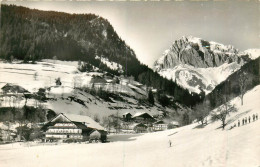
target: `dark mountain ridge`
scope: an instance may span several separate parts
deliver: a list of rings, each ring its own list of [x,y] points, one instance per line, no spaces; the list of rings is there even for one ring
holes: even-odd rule
[[[81,60],[92,61],[95,59],[95,55],[103,55],[107,57],[112,61],[120,62],[123,65],[126,59],[133,59],[137,61],[136,57],[134,53],[117,34],[110,23],[105,19],[93,14],[69,14],[60,12],[48,11],[43,11],[22,7],[2,5],[1,8],[1,34],[2,38],[1,42],[2,46],[1,53],[1,57],[8,59],[12,56],[19,59],[25,59],[36,60],[44,58],[52,59],[55,55],[57,59],[66,60]]]
[[[129,76],[133,75],[135,79],[143,84],[155,88],[161,92],[174,96],[175,100],[188,106],[192,106],[202,99],[201,95],[194,93],[189,93],[189,91],[179,86],[174,82],[162,77],[147,66],[141,63],[136,57],[134,52],[117,34],[108,20],[93,14],[70,14],[52,11],[43,11],[12,5],[1,5],[1,28],[0,33],[1,37],[0,41],[1,45],[0,52],[0,58],[11,61],[13,58],[23,60],[24,62],[41,60],[42,59],[54,59],[76,61],[84,61],[100,69],[117,75],[122,74],[117,71],[111,69],[95,57],[97,56],[106,58],[110,61],[122,65],[124,72],[123,74]]]

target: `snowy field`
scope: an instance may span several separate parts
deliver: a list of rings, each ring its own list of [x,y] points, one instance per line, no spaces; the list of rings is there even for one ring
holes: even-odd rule
[[[240,106],[240,99],[237,98],[232,101],[238,107],[238,112],[231,114],[227,121],[228,125],[224,131],[219,128],[221,123],[217,122],[211,123],[202,129],[197,123],[187,126],[171,130],[161,132],[142,134],[108,136],[111,142],[102,144],[66,144],[50,145],[20,144],[19,143],[0,146],[0,157],[1,167],[49,167],[53,166],[72,167],[90,166],[101,167],[174,167],[197,167],[201,166],[210,167],[260,167],[260,133],[259,129],[260,125],[260,120],[251,123],[240,127],[236,127],[230,130],[230,126],[237,122],[238,119],[242,119],[257,113],[260,115],[260,86],[257,86],[245,95],[244,100],[244,106]],[[172,147],[169,147],[168,140],[172,140]]]
[[[84,115],[94,117],[97,113],[101,120],[103,116],[107,116],[113,114],[117,114],[117,110],[121,114],[128,112],[134,114],[137,112],[147,112],[152,115],[159,115],[158,107],[147,108],[142,105],[143,109],[135,109],[138,107],[138,100],[133,98],[124,97],[125,102],[114,100],[114,103],[106,102],[101,99],[97,99],[96,97],[84,92],[74,89],[75,79],[80,81],[80,85],[83,87],[89,87],[93,75],[103,75],[103,73],[97,72],[81,72],[77,70],[78,62],[76,61],[68,61],[50,60],[46,59],[36,64],[25,64],[17,62],[9,63],[0,62],[0,88],[9,83],[21,86],[31,92],[37,92],[39,88],[46,88],[51,87],[51,91],[48,91],[47,96],[51,98],[58,98],[54,101],[48,101],[42,104],[46,107],[53,110],[58,113],[70,113]],[[102,85],[103,89],[112,92],[123,93],[134,96],[146,95],[146,90],[135,86],[138,82],[134,82],[135,84],[130,83],[126,85],[122,84],[108,84]],[[10,97],[3,97],[2,107],[23,107],[26,99],[21,99],[21,101],[16,101],[15,104],[10,103]],[[85,106],[70,100],[64,99],[70,96],[75,96],[84,102]],[[62,85],[58,87],[55,87],[55,79],[60,77]],[[35,100],[29,99],[27,105],[35,105]],[[113,107],[122,108],[118,110],[112,108]],[[60,98],[62,95],[63,99]],[[35,77],[36,72],[37,76]]]

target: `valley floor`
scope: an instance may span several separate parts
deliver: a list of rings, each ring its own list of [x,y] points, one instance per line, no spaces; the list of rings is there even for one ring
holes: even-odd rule
[[[196,167],[201,166],[212,166],[216,167],[220,166],[239,167],[256,167],[260,165],[260,132],[258,127],[260,126],[260,119],[247,125],[229,130],[225,130],[217,129],[219,124],[218,122],[203,128],[196,128],[198,124],[196,124],[172,130],[147,134],[131,135],[119,135],[109,136],[110,143],[98,144],[71,144],[49,145],[41,145],[31,146],[19,143],[0,146],[0,157],[1,167],[9,167],[13,166],[41,167],[59,166],[68,167],[88,166],[103,167],[154,167],[161,166],[165,167],[170,166],[181,167],[192,166]],[[172,140],[172,147],[169,147],[169,140]]]

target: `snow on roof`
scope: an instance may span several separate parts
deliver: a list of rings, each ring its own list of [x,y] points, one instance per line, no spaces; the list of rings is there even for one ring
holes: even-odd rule
[[[133,117],[137,117],[143,115],[143,114],[147,114],[151,116],[152,117],[154,116],[152,116],[146,112],[139,112],[135,114],[134,113]]]
[[[178,125],[179,127],[179,122],[175,121],[171,121],[173,122],[169,122],[174,125]]]
[[[10,84],[12,83],[8,83],[1,88],[1,89],[6,92],[15,93],[29,93],[29,91],[18,85]]]
[[[62,114],[64,115],[69,119],[72,121],[77,122],[86,122],[84,123],[88,126],[87,127],[93,128],[99,130],[105,130],[104,128],[91,118],[87,116],[80,115],[70,114]]]
[[[124,115],[131,114],[132,115],[130,112],[126,112],[121,115]]]

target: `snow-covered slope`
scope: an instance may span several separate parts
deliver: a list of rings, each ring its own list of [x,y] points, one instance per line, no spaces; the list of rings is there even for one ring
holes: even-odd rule
[[[177,82],[177,84],[178,84],[192,92],[200,93],[202,89],[206,94],[207,94],[212,91],[215,87],[217,85],[223,81],[230,75],[239,69],[240,67],[241,66],[236,63],[226,63],[218,67],[198,68],[193,67],[193,66],[182,64],[178,65],[173,68],[163,69],[158,72],[160,75],[168,79],[171,79]]]
[[[242,53],[248,54],[251,59],[255,59],[259,57],[260,55],[260,49],[249,49],[247,50],[246,50]]]
[[[169,108],[165,109],[159,105],[151,106],[146,106],[139,103],[138,99],[142,98],[146,98],[146,87],[143,85],[135,81],[131,81],[125,78],[118,78],[119,82],[120,83],[110,82],[95,83],[93,86],[91,82],[94,76],[99,76],[106,80],[110,81],[113,79],[107,79],[103,77],[104,73],[96,72],[80,72],[77,70],[78,62],[74,62],[54,60],[45,60],[42,62],[37,62],[37,64],[8,63],[0,62],[0,89],[6,84],[9,83],[21,86],[22,87],[33,93],[37,92],[41,88],[46,88],[46,97],[56,99],[54,100],[49,100],[42,104],[47,108],[51,109],[58,113],[62,113],[87,115],[93,118],[96,114],[101,120],[103,116],[107,116],[113,114],[122,114],[126,112],[129,112],[133,114],[140,112],[147,112],[153,115],[158,115],[162,113],[162,111],[172,111]],[[106,101],[96,96],[78,89],[74,89],[75,84],[76,85],[82,88],[88,88],[92,89],[93,87],[97,90],[101,89],[118,95],[121,100],[114,97],[110,97],[110,101]],[[25,103],[25,98],[12,98],[8,96],[1,96],[1,107],[22,107]],[[28,99],[27,105],[35,106],[38,101],[34,99]],[[62,84],[61,86],[56,86],[55,80],[60,77]],[[76,100],[71,100],[72,97]]]
[[[227,119],[228,124],[225,131],[220,129],[220,122],[211,122],[205,127],[201,128],[197,123],[187,126],[170,130],[159,132],[145,134],[127,135],[117,135],[109,136],[110,143],[100,144],[64,144],[58,145],[24,144],[26,145],[18,144],[0,145],[0,157],[1,167],[14,167],[18,166],[22,167],[49,166],[56,166],[57,163],[60,166],[69,167],[73,166],[76,167],[85,166],[89,164],[96,167],[141,167],[155,167],[159,166],[168,167],[250,167],[258,167],[260,164],[260,147],[259,143],[260,139],[260,133],[259,129],[260,123],[259,119],[243,126],[233,128],[229,130],[231,126],[239,120],[257,113],[260,115],[260,86],[257,86],[244,95],[244,105],[241,107],[239,98],[235,98],[232,102],[238,108],[238,112],[231,114]],[[172,143],[172,147],[169,147],[169,139]]]
[[[163,53],[163,56],[158,59],[154,64],[154,70],[158,72],[161,75],[169,79],[175,80],[181,86],[193,92],[199,93],[203,91],[207,94],[213,90],[219,83],[223,81],[230,75],[234,72],[238,70],[243,65],[252,59],[258,58],[260,52],[256,49],[248,50],[244,52],[240,52],[231,45],[224,45],[216,42],[210,41],[206,41],[200,38],[188,36],[175,41],[168,50]]]
[[[106,65],[106,66],[112,70],[117,70],[121,73],[123,73],[123,69],[122,65],[118,64],[119,63],[109,61],[108,58],[105,58],[101,56],[102,57],[96,56],[95,59],[97,59],[101,60],[102,63]]]

